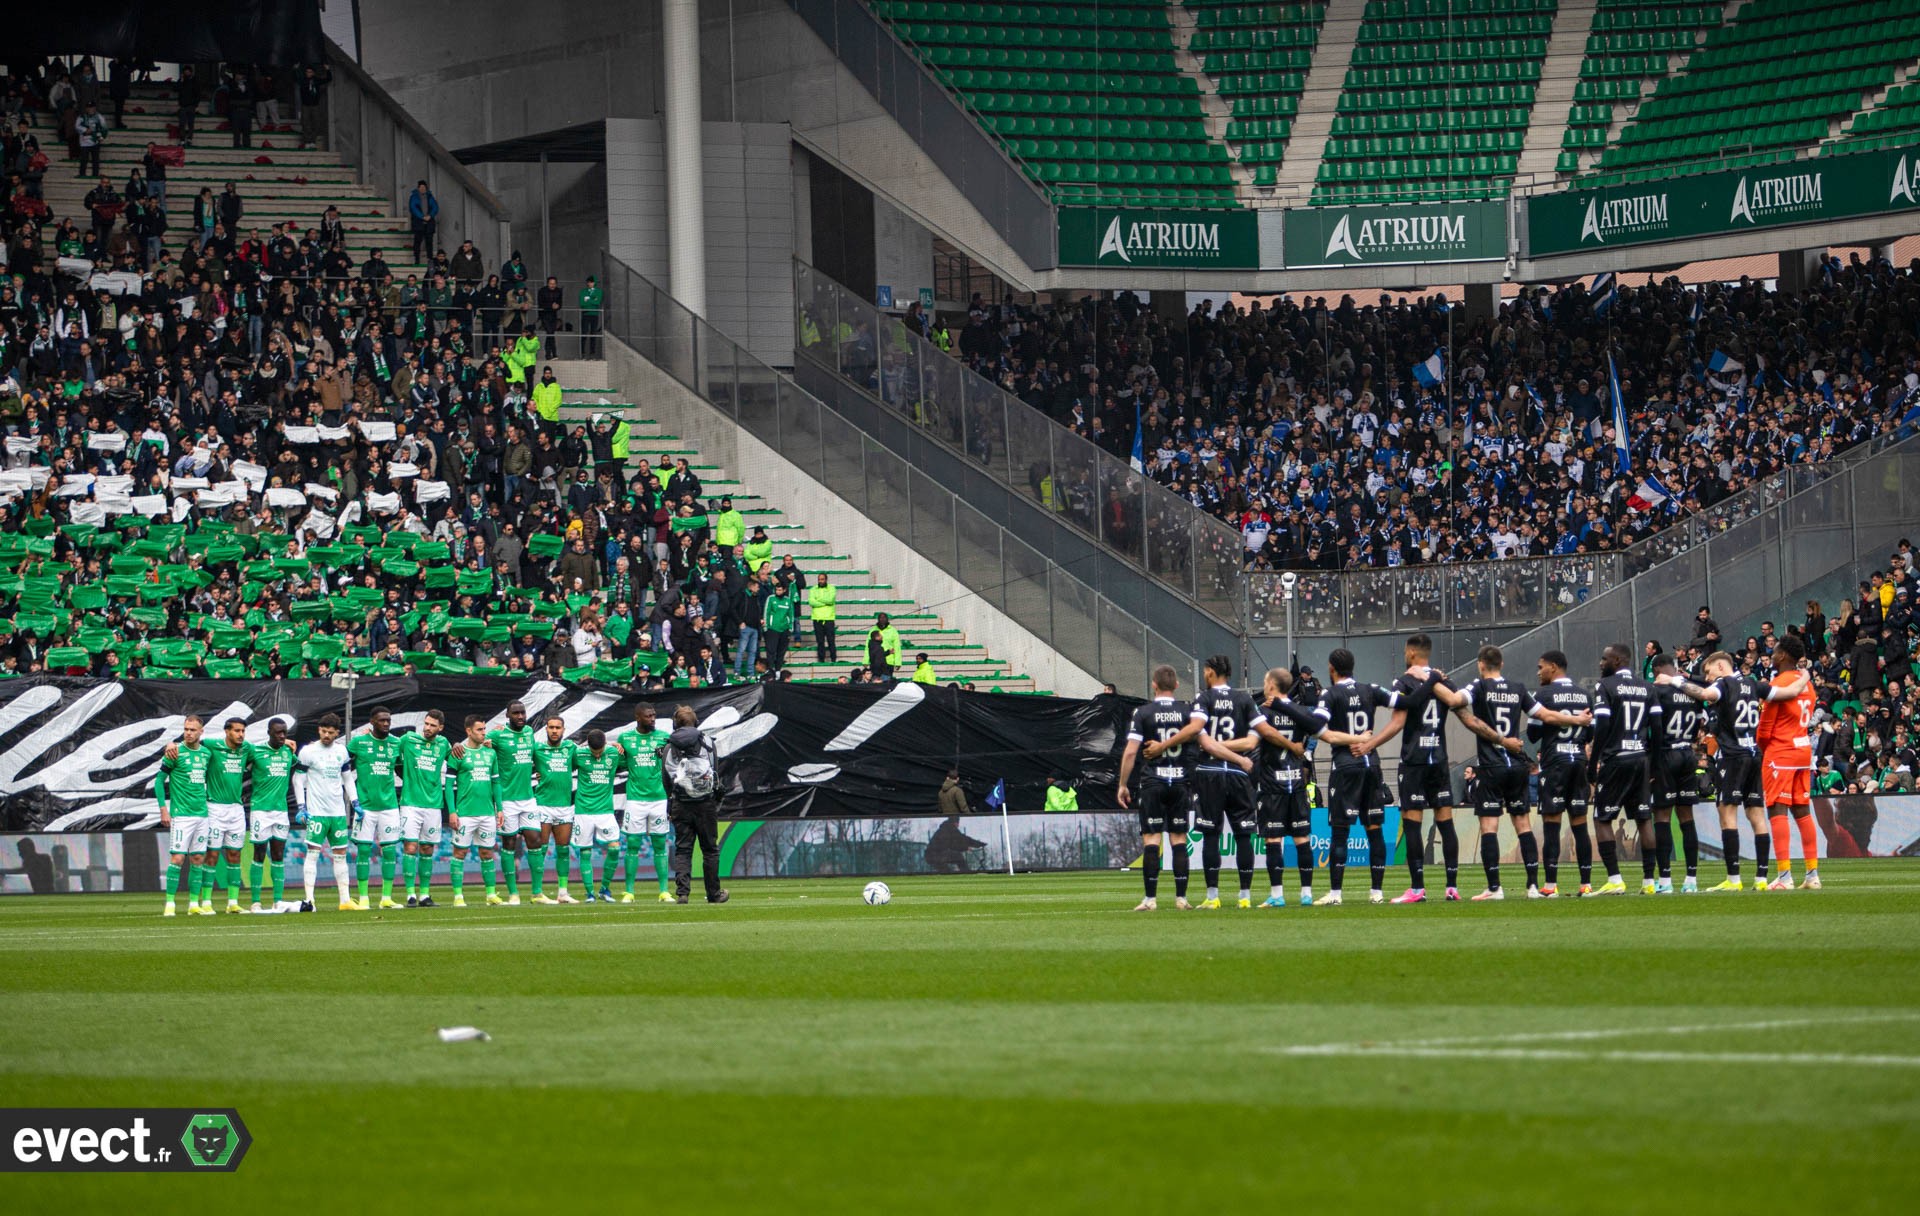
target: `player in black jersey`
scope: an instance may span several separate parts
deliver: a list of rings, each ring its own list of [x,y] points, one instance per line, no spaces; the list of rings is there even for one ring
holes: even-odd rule
[[[1402,824],[1410,884],[1408,890],[1391,902],[1398,904],[1423,902],[1426,843],[1423,837],[1423,816],[1431,810],[1441,844],[1448,900],[1458,900],[1457,879],[1459,859],[1458,839],[1453,821],[1453,790],[1445,737],[1445,720],[1449,705],[1433,692],[1439,674],[1430,665],[1432,643],[1427,634],[1415,634],[1404,644],[1407,669],[1391,686],[1402,700],[1389,724],[1389,733],[1404,727],[1399,758],[1398,779]]]
[[[1362,741],[1361,737],[1323,728],[1314,713],[1286,698],[1293,684],[1291,673],[1280,667],[1267,672],[1263,687],[1265,700],[1260,708],[1265,719],[1254,727],[1260,738],[1256,776],[1260,828],[1265,838],[1270,894],[1262,907],[1283,907],[1284,843],[1289,836],[1295,844],[1301,906],[1312,906],[1315,860],[1311,838],[1311,798],[1312,763],[1307,749],[1312,740],[1321,739],[1334,746],[1347,747]]]
[[[1169,837],[1178,909],[1188,910],[1189,859],[1186,845],[1190,813],[1189,744],[1172,740],[1198,734],[1197,725],[1190,730],[1190,705],[1174,700],[1179,682],[1175,668],[1162,664],[1152,671],[1153,699],[1134,711],[1119,772],[1117,802],[1124,810],[1136,801],[1129,786],[1144,743],[1164,745],[1158,756],[1141,766],[1138,815],[1144,844],[1142,870],[1145,895],[1135,911],[1154,911],[1157,907],[1157,886],[1162,861],[1160,844],[1163,832]]]
[[[1704,717],[1699,705],[1677,687],[1678,671],[1672,656],[1662,653],[1651,660],[1656,696],[1662,707],[1663,726],[1650,740],[1651,793],[1654,808],[1658,873],[1656,893],[1672,894],[1673,822],[1678,819],[1685,867],[1683,891],[1690,894],[1698,891],[1699,838],[1693,805],[1703,797],[1696,743]]]
[[[1743,805],[1755,838],[1755,890],[1765,889],[1770,849],[1770,830],[1765,807],[1758,733],[1763,705],[1770,700],[1791,700],[1798,692],[1783,697],[1784,688],[1765,688],[1749,677],[1739,674],[1730,653],[1716,651],[1706,657],[1703,668],[1711,683],[1702,687],[1677,676],[1669,681],[1685,695],[1711,707],[1708,724],[1715,744],[1714,775],[1727,877],[1711,891],[1743,890],[1737,818]]]
[[[1238,907],[1250,908],[1254,868],[1252,841],[1257,822],[1251,755],[1259,741],[1254,729],[1264,718],[1250,693],[1231,688],[1232,661],[1222,654],[1207,658],[1202,669],[1208,686],[1195,698],[1190,712],[1192,723],[1199,726],[1197,740],[1206,755],[1197,759],[1193,771],[1195,796],[1194,825],[1200,831],[1207,892],[1199,908],[1216,910],[1221,906],[1218,889],[1222,832],[1232,832],[1239,882]]]
[[[1334,749],[1328,802],[1331,832],[1329,862],[1330,892],[1317,906],[1339,906],[1342,902],[1342,885],[1347,859],[1349,829],[1356,818],[1362,821],[1368,843],[1371,878],[1370,903],[1384,903],[1385,846],[1383,829],[1384,811],[1379,799],[1383,786],[1381,766],[1373,751],[1397,733],[1393,726],[1373,735],[1375,710],[1399,708],[1399,693],[1353,679],[1354,655],[1343,647],[1331,652],[1328,663],[1333,684],[1323,692],[1314,714],[1324,730],[1328,728],[1365,739],[1362,743]]]
[[[1499,826],[1503,813],[1512,819],[1527,877],[1527,898],[1540,898],[1538,844],[1532,830],[1528,793],[1530,766],[1520,734],[1523,724],[1533,720],[1559,729],[1584,726],[1587,717],[1557,712],[1536,701],[1527,689],[1502,675],[1504,656],[1497,646],[1487,645],[1478,652],[1478,677],[1461,690],[1441,693],[1477,738],[1475,765],[1478,781],[1476,812],[1479,818],[1481,853],[1488,886],[1474,901],[1504,900],[1499,871]]]
[[[1602,678],[1597,689],[1592,712],[1594,723],[1591,765],[1594,794],[1594,819],[1598,826],[1599,851],[1609,879],[1594,894],[1625,894],[1626,888],[1619,871],[1616,821],[1624,817],[1638,825],[1644,873],[1650,880],[1653,873],[1655,841],[1651,820],[1647,744],[1649,732],[1660,730],[1662,711],[1650,685],[1633,675],[1631,651],[1618,642],[1604,649],[1600,662]]]
[[[1593,851],[1588,825],[1589,785],[1587,746],[1592,734],[1590,727],[1553,727],[1537,720],[1528,723],[1528,738],[1538,744],[1539,806],[1542,818],[1544,881],[1540,889],[1544,898],[1557,898],[1562,819],[1570,820],[1582,894],[1590,894]],[[1591,719],[1592,696],[1568,677],[1568,659],[1562,651],[1545,651],[1536,662],[1540,687],[1534,698],[1550,710]]]

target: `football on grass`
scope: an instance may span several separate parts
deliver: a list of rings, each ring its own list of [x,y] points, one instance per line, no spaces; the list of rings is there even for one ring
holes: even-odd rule
[[[892,896],[889,886],[883,882],[875,881],[866,885],[861,896],[866,904],[877,906],[890,903]]]

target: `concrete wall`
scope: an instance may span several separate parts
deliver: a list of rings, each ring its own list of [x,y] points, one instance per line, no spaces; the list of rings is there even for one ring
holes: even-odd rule
[[[817,535],[832,538],[837,547],[918,604],[932,605],[948,625],[963,630],[967,638],[1036,680],[1037,686],[1070,696],[1092,696],[1102,687],[1093,675],[1074,665],[1013,619],[973,594],[966,586],[800,470],[771,447],[752,436],[658,367],[619,341],[607,341],[609,384],[628,400],[645,404],[646,412],[771,501],[790,511]]]
[[[921,288],[931,290],[933,286],[933,235],[910,216],[881,197],[874,199],[874,235],[876,284],[892,287],[893,308],[901,311],[918,299]]]
[[[703,123],[703,177],[705,208],[708,322],[771,366],[792,364],[793,175],[789,157],[792,136],[783,124]],[[607,119],[607,248],[651,280],[672,289],[667,256],[666,195],[662,125],[658,119]]]

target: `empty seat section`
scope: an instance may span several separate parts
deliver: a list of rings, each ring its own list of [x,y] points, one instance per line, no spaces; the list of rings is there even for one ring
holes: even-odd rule
[[[1234,0],[1182,0],[1196,22],[1190,49],[1213,82],[1216,92],[1233,107],[1224,138],[1240,162],[1250,168],[1255,186],[1273,186],[1284,155],[1325,16],[1325,4],[1260,4]]]

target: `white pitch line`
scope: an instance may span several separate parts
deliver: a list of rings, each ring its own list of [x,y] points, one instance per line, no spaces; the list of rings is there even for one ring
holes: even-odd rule
[[[1892,1012],[1857,1016],[1783,1019],[1761,1021],[1664,1026],[1628,1027],[1484,1036],[1458,1036],[1385,1042],[1377,1045],[1384,1048],[1418,1048],[1563,1041],[1583,1041],[1644,1035],[1679,1035],[1699,1033],[1750,1031],[1796,1028],[1812,1025],[1829,1026],[1860,1022],[1904,1021],[1920,1019],[1920,1012]],[[1329,1047],[1346,1045],[1329,1043]]]
[[[1375,1056],[1401,1058],[1495,1060],[1534,1062],[1584,1062],[1842,1065],[1920,1068],[1920,1056],[1864,1055],[1820,1053],[1714,1052],[1704,1053],[1646,1050],[1612,1050],[1594,1051],[1536,1048],[1456,1048],[1400,1047],[1388,1044],[1370,1047],[1358,1044],[1330,1044],[1317,1046],[1267,1049],[1288,1056],[1347,1057]]]

